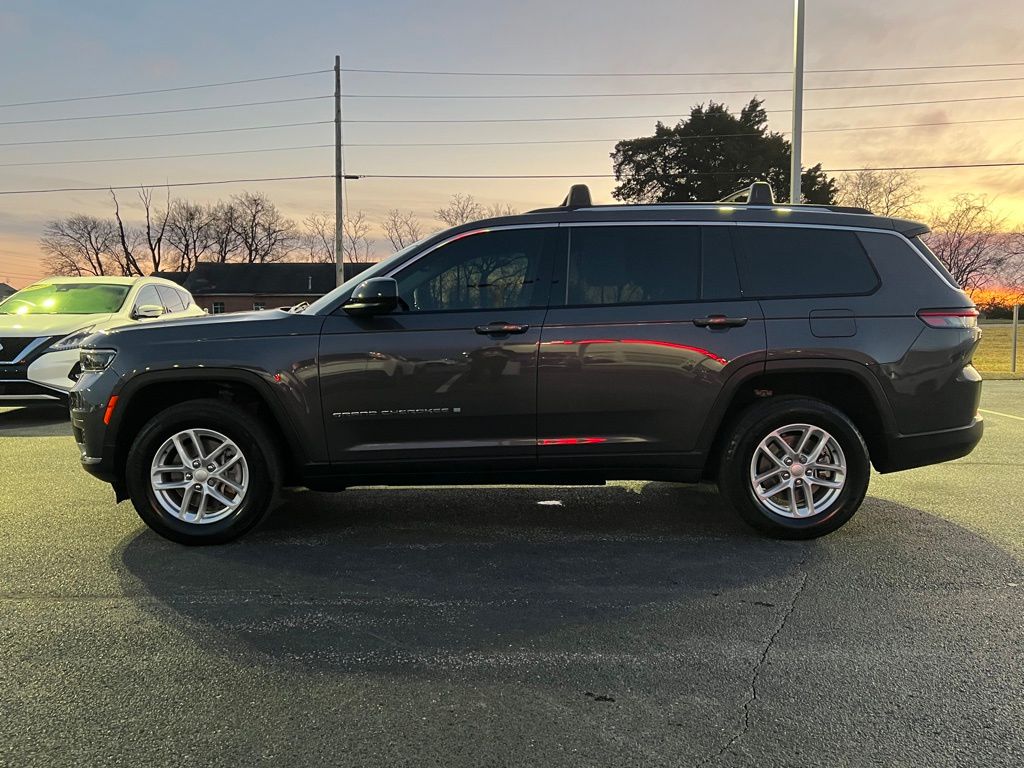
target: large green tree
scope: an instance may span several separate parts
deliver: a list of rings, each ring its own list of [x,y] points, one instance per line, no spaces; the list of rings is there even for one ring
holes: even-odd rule
[[[658,121],[654,135],[618,141],[611,156],[617,185],[612,195],[617,199],[629,202],[673,202],[717,200],[729,193],[759,180],[766,180],[772,185],[776,200],[789,200],[790,143],[779,133],[769,131],[763,101],[754,98],[744,107],[738,116],[731,114],[726,105],[713,102],[694,107],[688,117],[671,128]],[[836,180],[828,177],[818,163],[802,172],[803,202],[827,204],[835,202]]]

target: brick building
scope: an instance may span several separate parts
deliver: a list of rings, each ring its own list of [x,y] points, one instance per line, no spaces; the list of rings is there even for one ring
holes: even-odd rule
[[[211,314],[215,314],[293,306],[302,302],[311,302],[335,288],[335,266],[331,264],[290,263],[252,264],[214,263],[200,263],[190,272],[160,272],[155,275],[178,282],[193,295],[197,304]],[[351,264],[345,263],[346,280],[367,268],[369,264]]]

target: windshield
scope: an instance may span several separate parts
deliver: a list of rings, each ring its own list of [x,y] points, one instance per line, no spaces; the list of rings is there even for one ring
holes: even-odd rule
[[[130,289],[130,285],[94,283],[38,283],[16,292],[0,303],[0,314],[35,315],[47,315],[70,314],[76,315],[93,314],[107,314],[119,311]]]
[[[387,272],[392,266],[433,236],[433,235],[423,238],[400,250],[350,279],[315,301],[302,311],[303,314],[316,314],[321,310],[333,303],[338,297],[351,290],[357,285],[367,279]]]

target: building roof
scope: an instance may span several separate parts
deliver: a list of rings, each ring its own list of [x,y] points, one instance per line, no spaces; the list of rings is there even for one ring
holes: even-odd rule
[[[151,274],[152,277],[159,278],[173,282],[182,286],[189,275],[189,272],[175,271],[156,271]]]
[[[5,297],[10,295],[16,292],[16,289],[9,285],[5,283],[0,283],[0,297]]]
[[[307,297],[324,295],[335,288],[335,264],[290,263],[254,264],[210,263],[199,263],[191,273],[157,273],[161,277],[174,281],[186,288],[193,296],[230,295],[290,295]],[[346,279],[359,273],[369,265],[345,263]]]

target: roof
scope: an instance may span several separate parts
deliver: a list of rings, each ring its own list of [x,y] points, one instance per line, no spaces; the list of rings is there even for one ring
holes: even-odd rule
[[[0,296],[7,296],[13,294],[17,290],[8,284],[4,283],[0,283]]]
[[[151,277],[167,280],[182,286],[190,273],[186,271],[158,271],[152,273]]]
[[[306,263],[241,264],[223,263],[199,263],[194,270],[181,279],[180,284],[195,296],[212,295],[274,295],[319,296],[329,292],[335,288],[335,265],[331,263],[322,264]],[[353,276],[371,265],[345,263],[345,278]],[[160,275],[179,282],[177,278],[184,273],[164,273]]]
[[[757,182],[746,189],[738,190],[720,201],[592,205],[586,185],[574,185],[566,199],[560,206],[538,209],[519,216],[506,217],[502,220],[488,220],[486,224],[535,222],[539,220],[564,222],[635,220],[639,217],[654,220],[754,222],[759,223],[788,223],[892,230],[909,237],[928,233],[929,227],[919,222],[874,215],[866,209],[840,206],[803,204],[793,205],[773,202],[770,186],[763,182]],[[476,221],[475,225],[478,229],[482,223]]]

